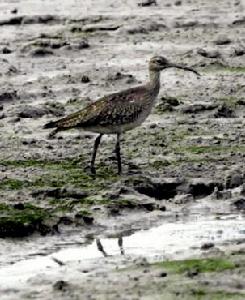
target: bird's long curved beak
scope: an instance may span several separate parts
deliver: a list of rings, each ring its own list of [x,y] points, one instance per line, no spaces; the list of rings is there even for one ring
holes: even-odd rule
[[[201,76],[200,73],[197,72],[197,71],[192,68],[176,64],[174,64],[170,63],[169,65],[168,63],[168,68],[172,67],[175,68],[184,69],[182,70],[190,71],[194,73],[199,76]]]

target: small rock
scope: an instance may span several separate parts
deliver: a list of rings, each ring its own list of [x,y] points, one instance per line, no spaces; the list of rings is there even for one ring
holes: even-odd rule
[[[245,196],[245,183],[243,183],[241,191],[241,195]]]
[[[193,104],[190,104],[184,105],[180,107],[180,111],[183,113],[193,113],[191,114],[197,113],[208,110],[208,111],[211,110],[215,109],[217,106],[216,104],[210,103],[197,103]]]
[[[32,138],[30,139],[26,139],[22,140],[22,144],[25,145],[32,145],[37,143],[37,140]]]
[[[4,54],[8,54],[12,53],[12,50],[8,49],[10,48],[5,47],[1,49],[1,53]]]
[[[79,50],[84,49],[86,49],[90,47],[89,43],[87,41],[83,40],[79,42],[78,47]]]
[[[185,194],[187,195],[176,195],[174,199],[173,200],[174,203],[177,204],[185,204],[189,202],[193,201],[193,195],[189,194]]]
[[[208,50],[210,51],[203,49],[199,49],[198,48],[197,53],[200,55],[207,58],[217,58],[221,57],[220,53],[218,51],[214,50]]]
[[[25,106],[18,114],[18,117],[23,118],[39,118],[45,115],[47,112],[46,110],[40,107],[29,106]]]
[[[79,50],[86,49],[90,47],[89,43],[85,40],[81,40],[81,41],[76,42],[72,44],[68,44],[64,45],[64,48],[62,49],[69,50]]]
[[[41,236],[45,236],[50,233],[51,233],[55,232],[51,229],[53,228],[47,225],[48,224],[41,223],[40,225],[39,223],[38,230],[41,235]]]
[[[213,193],[213,192],[216,186],[217,187],[220,189],[224,188],[223,187],[221,183],[211,180],[207,178],[196,178],[198,179],[193,179],[189,181],[191,182],[186,182],[181,185],[177,187],[177,192],[183,194],[189,194],[193,195],[194,198],[199,198],[207,196]]]
[[[239,99],[237,102],[238,106],[239,105],[245,106],[245,99]]]
[[[181,0],[177,0],[177,2],[176,0],[174,4],[177,6],[178,6],[182,5],[182,1]]]
[[[97,23],[88,24],[84,25],[82,29],[83,32],[90,32],[90,33],[98,31],[115,31],[120,28],[120,24],[119,26],[118,23],[103,23],[95,22]]]
[[[86,225],[92,225],[94,221],[94,218],[91,216],[87,214],[81,213],[77,213],[75,216],[75,218],[80,219],[82,219]]]
[[[5,102],[13,101],[17,99],[18,99],[17,91],[13,90],[14,91],[10,91],[2,92],[0,95],[0,102],[4,103]]]
[[[156,206],[154,202],[142,202],[144,203],[140,203],[139,206],[147,210],[148,211],[154,211],[156,208]]]
[[[159,273],[158,276],[159,277],[164,278],[165,276],[166,278],[168,274],[166,274],[168,273],[163,271]]]
[[[223,105],[220,105],[215,113],[214,112],[214,117],[217,118],[233,118],[235,117],[235,113],[233,109],[225,104],[221,104]]]
[[[176,189],[181,183],[181,182],[178,178],[164,179],[153,179],[146,177],[142,177],[135,179],[133,183],[134,185],[134,189],[140,193],[159,200],[164,199],[168,199],[172,198],[177,194]]]
[[[226,45],[231,43],[231,39],[225,35],[221,35],[213,42],[217,45]]]
[[[238,18],[231,23],[234,25],[244,25],[245,23],[245,17],[240,17],[242,18]]]
[[[65,106],[62,104],[58,102],[46,102],[44,105],[45,111],[46,109],[47,114],[51,114],[55,116],[55,117],[59,117],[64,115],[65,113]]]
[[[239,186],[243,184],[244,180],[244,176],[241,172],[237,171],[235,171],[233,172],[226,177],[226,187],[227,189],[231,189]]]
[[[161,203],[158,207],[159,210],[164,212],[165,210],[166,212],[166,206],[162,204]]]
[[[16,8],[15,8],[11,10],[11,14],[17,14],[18,13],[18,9]]]
[[[198,21],[194,20],[182,20],[184,21],[180,20],[182,21],[177,21],[175,24],[175,28],[185,28],[198,27],[199,23]]]
[[[79,33],[83,31],[83,28],[80,26],[73,26],[70,28],[70,32],[75,33]]]
[[[210,242],[209,243],[205,243],[201,246],[201,250],[207,250],[214,247],[214,243]]]
[[[53,289],[55,290],[62,291],[66,290],[69,286],[69,285],[67,281],[59,280],[60,281],[56,281],[53,285]]]
[[[170,105],[175,107],[176,106],[180,105],[182,102],[180,102],[177,98],[173,97],[163,97],[162,96],[161,101],[168,103]]]
[[[81,79],[81,80],[82,83],[86,83],[90,82],[90,78],[86,75],[83,75]]]
[[[139,7],[143,7],[152,6],[152,5],[157,6],[157,1],[155,0],[145,0],[139,3],[138,4]]]
[[[173,111],[173,107],[170,105],[166,103],[165,104],[161,103],[157,106],[156,107],[156,111],[159,113],[167,112],[171,112]]]
[[[11,118],[9,121],[9,123],[14,123],[12,124],[19,122],[20,120],[20,118],[18,117],[13,117],[15,118]]]
[[[153,23],[149,23],[130,25],[126,25],[121,28],[116,32],[121,35],[122,33],[133,34],[146,34],[151,32],[158,31],[162,29],[166,29],[167,27],[166,25],[161,22],[162,23],[151,22]]]
[[[119,208],[117,207],[110,207],[109,210],[109,214],[112,216],[116,216],[120,215],[121,212]]]
[[[234,50],[234,54],[232,55],[237,56],[241,56],[245,54],[245,48],[239,47],[241,48],[237,48]]]
[[[60,224],[69,225],[73,224],[73,220],[69,217],[67,216],[63,216],[59,218],[58,225]]]
[[[32,192],[32,196],[35,197],[42,197],[40,198],[52,197],[58,199],[70,197],[70,198],[77,199],[79,200],[88,196],[87,192],[85,192],[85,191],[73,188],[55,188],[52,187],[48,188],[44,188],[38,189]]]
[[[195,268],[188,270],[186,275],[191,278],[192,278],[198,275],[199,274],[199,270]]]
[[[238,199],[233,202],[233,207],[234,205],[236,209],[241,210],[245,210],[245,198],[241,198],[239,199]]]
[[[212,195],[212,199],[217,200],[226,200],[231,199],[232,195],[231,191],[230,190],[226,190],[222,191],[218,190],[218,187],[215,187],[214,191]]]
[[[88,225],[92,225],[94,221],[94,218],[91,216],[84,216],[82,217],[84,222],[84,223]]]
[[[39,48],[32,50],[30,53],[31,56],[34,57],[41,57],[55,54],[53,53],[54,52],[45,48]]]
[[[24,210],[25,208],[24,204],[22,203],[17,203],[13,205],[14,208],[20,210]]]

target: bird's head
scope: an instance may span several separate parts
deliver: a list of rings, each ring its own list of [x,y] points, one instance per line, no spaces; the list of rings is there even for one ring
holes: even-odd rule
[[[193,72],[199,76],[201,75],[198,72],[192,68],[169,62],[167,59],[161,56],[155,56],[150,59],[149,66],[150,71],[154,71],[159,72],[167,68],[177,68],[182,69],[184,70]]]
[[[149,67],[151,71],[161,71],[166,68],[168,68],[169,63],[167,59],[161,56],[155,56],[151,58],[149,63]]]

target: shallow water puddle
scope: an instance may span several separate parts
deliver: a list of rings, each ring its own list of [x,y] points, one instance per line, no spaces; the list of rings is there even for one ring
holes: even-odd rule
[[[54,257],[64,262],[72,260],[78,260],[95,259],[104,256],[111,256],[123,254],[130,256],[143,256],[147,258],[156,258],[158,255],[161,258],[168,258],[175,259],[179,252],[181,257],[188,255],[196,249],[198,250],[203,243],[210,242],[217,244],[223,243],[227,241],[233,241],[237,239],[245,238],[245,219],[241,216],[233,216],[235,217],[230,219],[224,218],[219,220],[209,219],[202,219],[195,221],[171,223],[164,223],[163,225],[146,230],[139,231],[127,237],[98,239],[91,244],[83,248],[72,248],[61,251],[52,255]]]
[[[58,251],[46,256],[20,261],[14,264],[0,268],[0,288],[19,287],[34,277],[44,273],[52,275],[62,272],[62,266],[74,265],[94,269],[101,268],[102,264],[112,259],[114,264],[117,263],[123,264],[123,261],[129,261],[138,257],[144,257],[150,260],[171,259],[181,259],[190,257],[201,253],[200,248],[202,244],[209,242],[214,243],[216,247],[223,247],[233,241],[238,240],[245,239],[245,216],[239,215],[228,216],[217,219],[213,217],[207,218],[201,218],[184,222],[165,223],[160,226],[145,230],[139,231],[129,236],[117,238],[110,238],[96,239],[89,245],[69,248]]]

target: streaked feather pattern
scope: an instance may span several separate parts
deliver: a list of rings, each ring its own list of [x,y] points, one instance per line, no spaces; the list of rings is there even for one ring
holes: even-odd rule
[[[101,126],[99,127],[116,126],[121,126],[129,123],[133,123],[140,115],[146,108],[146,106],[150,104],[151,99],[150,94],[148,90],[145,86],[138,86],[140,87],[133,88],[103,97],[79,111],[71,114],[57,121],[47,123],[43,128],[57,128],[57,131],[70,129],[71,128],[87,128]]]

